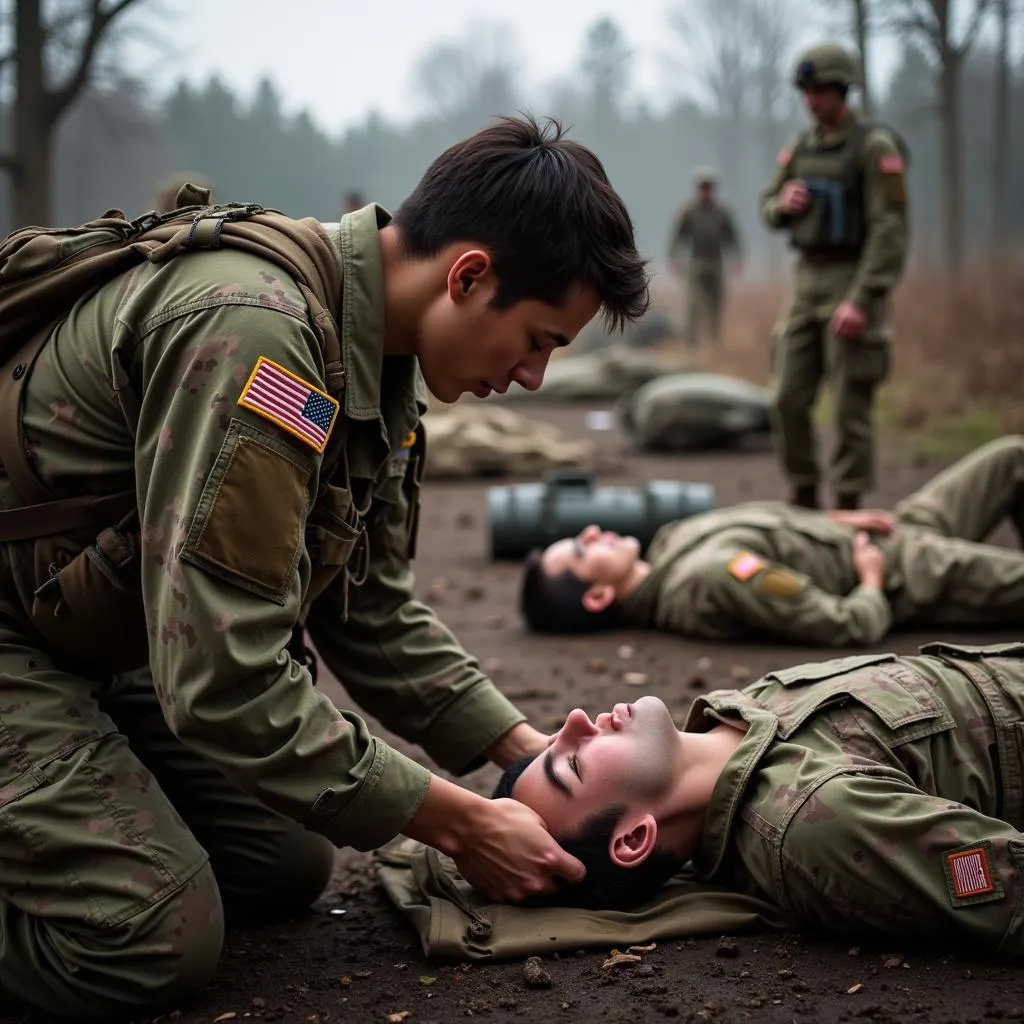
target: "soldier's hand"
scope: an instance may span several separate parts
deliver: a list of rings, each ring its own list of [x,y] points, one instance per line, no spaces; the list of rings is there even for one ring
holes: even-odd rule
[[[472,843],[453,858],[464,878],[487,898],[501,902],[520,902],[528,897],[558,891],[560,878],[571,884],[578,884],[585,875],[584,865],[564,850],[550,834],[540,816],[524,804],[512,799],[489,800],[476,817]]]
[[[830,329],[835,336],[842,339],[847,339],[859,337],[863,334],[866,327],[866,314],[851,303],[844,302],[837,307],[831,320]]]
[[[801,179],[790,179],[784,184],[780,193],[780,206],[783,213],[789,216],[797,216],[805,212],[810,207],[810,195],[806,186]]]
[[[853,563],[859,579],[862,585],[879,589],[883,589],[886,560],[884,553],[876,545],[872,544],[869,535],[863,530],[855,534],[853,552]]]
[[[504,734],[493,744],[485,750],[485,756],[492,762],[502,768],[507,768],[524,757],[537,755],[550,744],[551,737],[537,730],[525,722],[521,722]]]

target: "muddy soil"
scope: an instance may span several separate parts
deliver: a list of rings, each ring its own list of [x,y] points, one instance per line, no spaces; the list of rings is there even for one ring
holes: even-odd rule
[[[867,944],[807,933],[754,933],[661,943],[638,962],[602,970],[609,949],[544,956],[552,986],[536,990],[525,985],[522,962],[463,964],[427,962],[418,939],[373,881],[366,856],[340,850],[331,890],[306,914],[285,924],[231,931],[217,976],[195,1001],[153,1021],[185,1023],[258,1021],[315,1024],[338,1021],[449,1024],[459,1018],[481,1018],[492,1024],[524,1020],[636,1024],[643,1021],[725,1022],[858,1021],[899,1024],[1024,1019],[1024,968],[966,948],[926,949],[902,943]],[[741,685],[774,668],[829,657],[829,652],[786,646],[727,646],[631,632],[589,639],[526,639],[514,610],[518,567],[489,561],[485,498],[490,481],[427,484],[417,563],[418,595],[427,597],[508,695],[544,730],[556,728],[573,705],[594,714],[638,693],[622,679],[625,672],[644,672],[647,690],[661,696],[680,719],[694,696],[706,689]],[[618,433],[588,432],[584,408],[531,406],[528,413],[553,421],[575,435],[601,438],[609,465],[601,482],[637,484],[655,478],[711,482],[720,505],[756,497],[783,498],[786,492],[771,452],[764,447],[734,452],[678,456],[647,456],[629,452]],[[884,483],[870,503],[889,506],[942,467],[913,458],[904,439],[892,438],[886,445]],[[888,638],[884,648],[910,653],[933,636],[903,633]],[[460,781],[481,792],[490,792],[498,771],[490,767]],[[46,1016],[25,1012],[0,1016],[1,1024],[42,1024]],[[335,680],[327,679],[321,685],[342,705],[347,697]],[[997,632],[980,642],[1017,639]],[[978,641],[978,634],[956,634],[945,638]],[[396,740],[397,746],[416,757],[416,750]],[[993,539],[1013,543],[1008,530]]]

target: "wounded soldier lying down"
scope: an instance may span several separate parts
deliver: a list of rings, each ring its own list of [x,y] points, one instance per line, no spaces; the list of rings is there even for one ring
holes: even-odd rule
[[[580,709],[572,711],[544,753],[506,770],[494,796],[512,796],[539,813],[561,844],[586,864],[586,879],[557,896],[560,904],[624,910],[648,900],[684,861],[692,860],[699,879],[768,898],[796,920],[835,929],[934,939],[961,937],[1012,953],[1023,952],[1024,756],[1020,743],[1024,721],[1024,643],[974,647],[934,643],[915,656],[872,654],[807,664],[770,674],[742,690],[719,690],[696,699],[680,729],[660,699],[649,695],[591,719]]]

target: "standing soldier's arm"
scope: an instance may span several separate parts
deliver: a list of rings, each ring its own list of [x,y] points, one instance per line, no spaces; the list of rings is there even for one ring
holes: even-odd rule
[[[779,872],[782,882],[781,903],[800,919],[843,932],[878,931],[891,935],[970,943],[1011,955],[1024,954],[1024,884],[1024,837],[1014,827],[957,802],[926,794],[912,785],[904,773],[884,768],[879,774],[839,774],[805,796],[784,836]]]
[[[891,135],[882,129],[870,133],[865,143],[864,166],[864,193],[866,241],[851,288],[845,300],[863,311],[868,309],[873,301],[885,297],[897,283],[904,267],[908,236],[907,203],[904,159]]]
[[[793,145],[789,145],[780,150],[772,178],[761,194],[760,203],[760,211],[763,222],[770,229],[782,229],[788,227],[791,221],[790,217],[782,212],[780,201],[780,194],[784,184],[790,178],[789,167]]]
[[[814,585],[810,578],[750,550],[725,549],[700,570],[705,601],[730,619],[755,631],[802,643],[826,647],[870,646],[879,643],[892,627],[892,611],[884,593],[875,587],[859,586],[843,597],[831,594]],[[672,630],[672,622],[659,622],[655,625]]]
[[[348,587],[348,618],[343,621],[343,585],[340,578],[313,604],[307,623],[318,652],[357,703],[398,735],[421,746],[440,766],[458,775],[480,766],[486,750],[525,718],[482,673],[479,666],[428,606],[412,598],[414,576],[409,557],[415,518],[410,514],[415,503],[422,456],[391,458],[389,474],[375,497],[369,519],[369,572],[362,585]]]
[[[736,260],[741,260],[743,256],[743,250],[741,236],[736,226],[735,219],[731,211],[723,209],[722,214],[722,225],[723,229],[722,248],[731,253]]]
[[[691,210],[688,205],[678,213],[674,225],[669,248],[669,261],[676,261],[679,257],[681,247],[692,240],[692,219]]]

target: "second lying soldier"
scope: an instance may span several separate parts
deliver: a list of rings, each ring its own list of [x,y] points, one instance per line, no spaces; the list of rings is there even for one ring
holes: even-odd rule
[[[656,534],[643,561],[637,539],[604,532],[595,524],[528,557],[521,593],[521,611],[529,628],[539,632],[577,633],[643,625],[707,639],[737,639],[759,634],[822,647],[876,646],[894,626],[948,626],[1018,624],[1024,620],[1024,552],[981,543],[1008,516],[1024,542],[1024,436],[1011,436],[991,442],[943,472],[889,513],[876,511],[811,511],[772,501],[749,502],[668,524]]]

